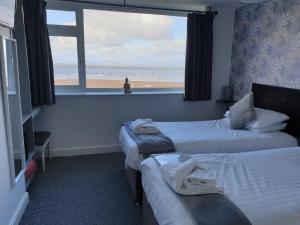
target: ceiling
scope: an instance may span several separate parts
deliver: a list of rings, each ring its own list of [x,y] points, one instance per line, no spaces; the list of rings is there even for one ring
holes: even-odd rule
[[[205,10],[207,6],[229,5],[235,5],[240,4],[238,0],[126,0],[126,4],[129,5],[139,6],[144,7],[154,7],[167,8],[174,9],[193,10]],[[79,0],[81,1],[105,3],[114,4],[118,4],[122,5],[124,4],[124,0]]]
[[[145,6],[156,6],[169,8],[184,9],[199,9],[203,9],[203,7],[210,6],[218,5],[223,4],[221,5],[228,4],[233,4],[237,3],[237,0],[126,0],[126,4],[131,4]]]
[[[222,6],[229,5],[238,7],[239,6],[246,3],[256,3],[268,1],[270,0],[63,0],[64,1],[77,1],[84,2],[103,3],[117,5],[123,5],[125,1],[127,6],[137,6],[144,7],[161,8],[185,10],[197,11],[206,10],[208,6]],[[60,0],[46,0],[49,1],[62,1]]]

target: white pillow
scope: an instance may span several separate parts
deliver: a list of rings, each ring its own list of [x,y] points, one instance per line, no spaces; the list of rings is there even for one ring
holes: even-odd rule
[[[249,122],[252,121],[255,117],[254,99],[253,94],[254,93],[250,92],[232,106],[229,108],[230,114],[229,113],[230,124],[230,128],[234,130],[240,129],[244,129]]]
[[[256,113],[256,118],[247,124],[246,128],[248,129],[252,129],[263,128],[269,127],[273,125],[276,125],[285,121],[289,119],[290,118],[286,115],[282,113],[276,112],[271,110],[267,110],[259,108],[257,108],[255,109]]]
[[[229,117],[230,113],[229,109],[228,111],[225,112],[224,117],[227,118]]]
[[[259,133],[263,133],[274,132],[279,131],[285,129],[285,128],[287,125],[287,123],[277,123],[279,124],[275,124],[267,127],[257,128],[250,128],[248,129],[252,132]]]

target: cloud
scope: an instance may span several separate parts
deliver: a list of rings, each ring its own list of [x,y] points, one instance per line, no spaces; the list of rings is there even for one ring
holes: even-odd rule
[[[63,64],[63,63],[72,64],[77,64],[78,60],[77,53],[77,42],[75,37],[64,37],[56,36],[54,37],[50,37],[51,49],[54,63]]]
[[[164,16],[158,15],[154,16],[149,14],[133,13],[114,12],[110,11],[88,10],[84,10],[85,35],[86,43],[91,44],[91,45],[96,43],[106,45],[121,45],[125,42],[129,41],[133,39],[148,40],[164,40],[172,38],[171,27],[173,23],[169,16]]]
[[[120,46],[107,47],[99,48],[86,48],[86,60],[87,64],[99,64],[103,65],[108,64],[117,64],[115,63],[126,65],[153,65],[180,66],[184,66],[185,50],[185,41],[179,40],[159,40],[141,44],[132,44]]]
[[[84,10],[85,49],[86,63],[89,64],[112,65],[134,65],[177,66],[184,66],[185,58],[185,40],[183,35],[178,36],[178,29],[185,33],[185,28],[178,28],[176,22],[173,17],[168,16],[144,14],[132,13],[125,13],[106,11],[88,10]],[[53,55],[57,58],[56,62],[67,63],[77,62],[77,55],[74,55],[77,46],[75,38],[53,37],[51,42]],[[73,57],[68,56],[73,53]],[[177,32],[173,31],[177,28]]]

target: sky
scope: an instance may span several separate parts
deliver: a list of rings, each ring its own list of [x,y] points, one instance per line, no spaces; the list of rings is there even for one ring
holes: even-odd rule
[[[186,18],[170,16],[145,14],[92,10],[84,10],[84,27],[85,49],[86,65],[125,66],[145,66],[168,67],[184,67],[185,58],[186,26]],[[76,49],[77,45],[75,37],[51,37],[51,44],[54,63],[67,64],[77,64],[77,56]],[[76,25],[74,12],[48,10],[48,24]]]

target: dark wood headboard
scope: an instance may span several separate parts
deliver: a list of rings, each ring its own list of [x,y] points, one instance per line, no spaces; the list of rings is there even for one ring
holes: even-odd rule
[[[289,116],[290,119],[286,128],[284,131],[287,133],[300,138],[300,90],[296,89],[285,88],[276,86],[265,85],[261,84],[253,83],[252,88],[252,92],[254,93],[254,97],[255,107],[267,109],[283,113]]]

